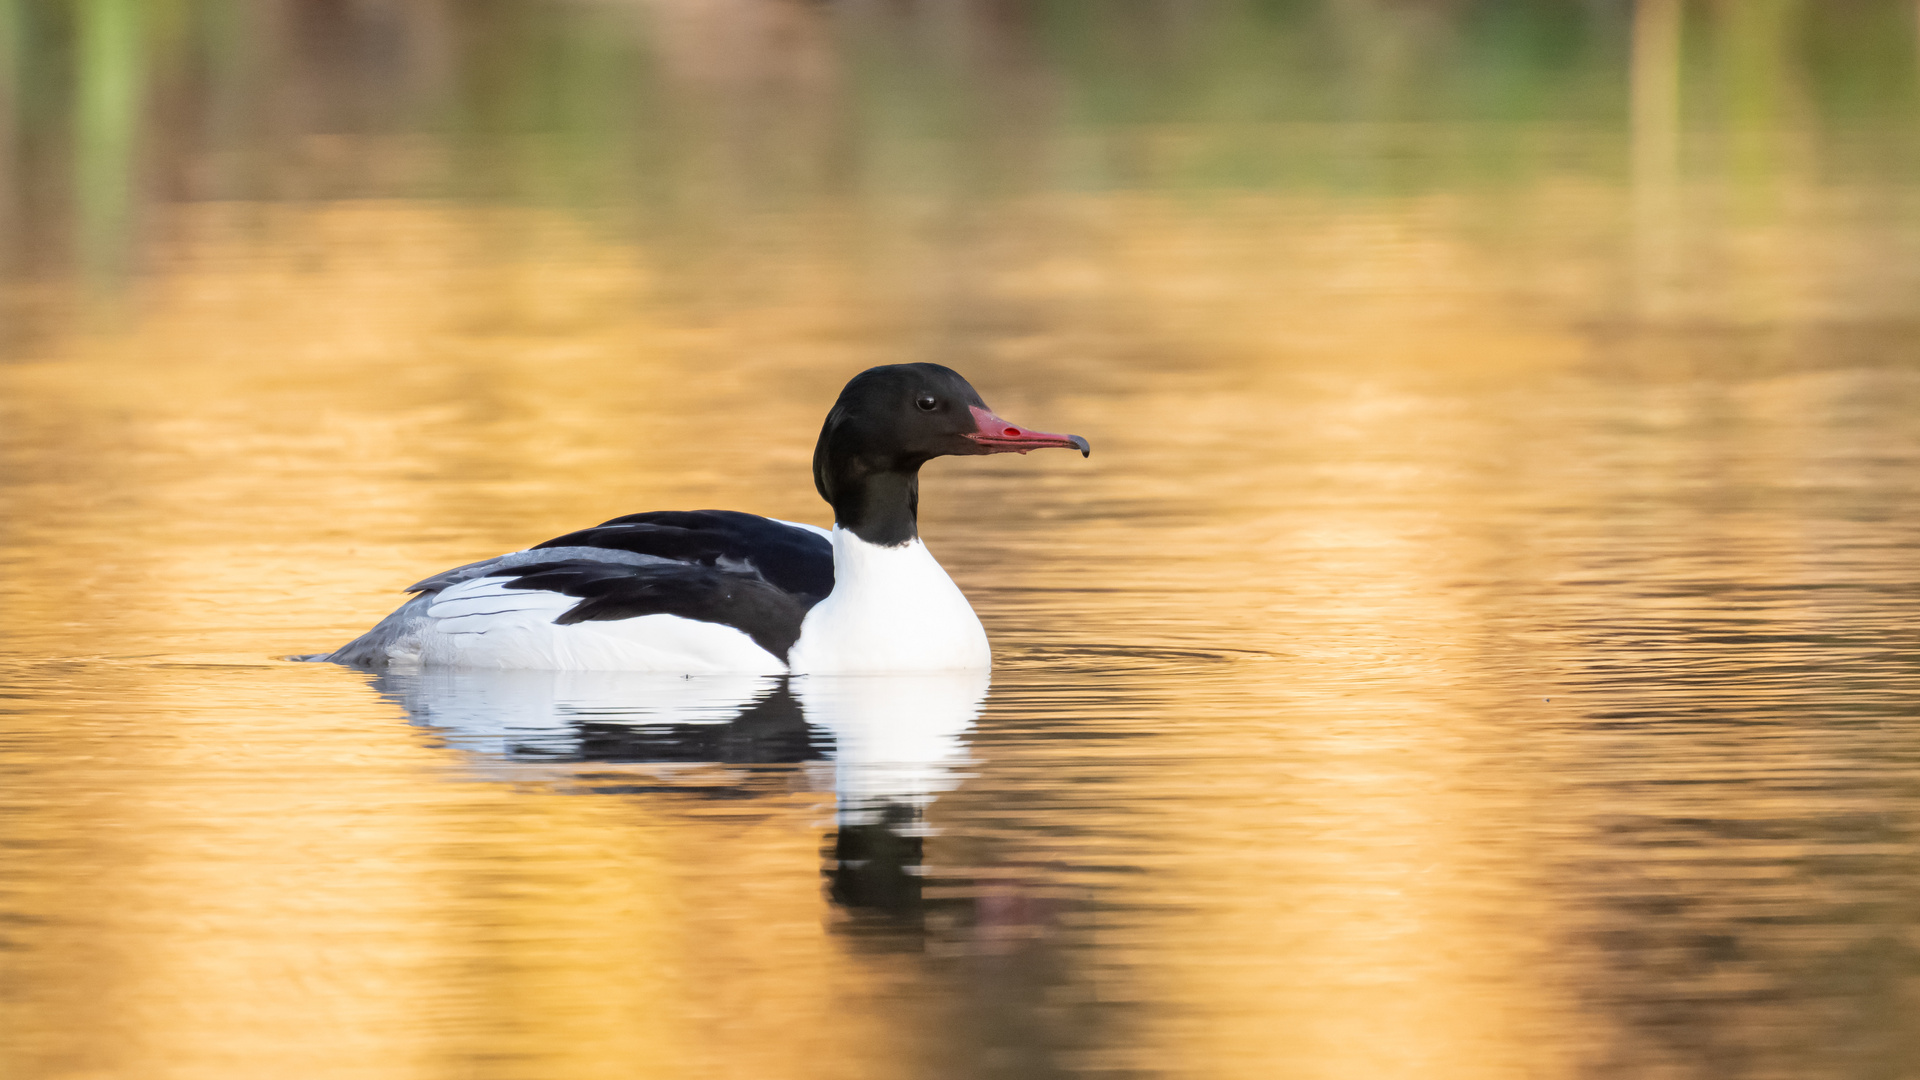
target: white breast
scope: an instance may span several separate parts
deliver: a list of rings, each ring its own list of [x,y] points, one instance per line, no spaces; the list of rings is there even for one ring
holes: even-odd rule
[[[838,526],[832,531],[835,590],[806,615],[799,638],[788,655],[792,673],[848,674],[935,671],[987,671],[992,663],[985,631],[962,593],[918,538],[897,547],[870,544]]]

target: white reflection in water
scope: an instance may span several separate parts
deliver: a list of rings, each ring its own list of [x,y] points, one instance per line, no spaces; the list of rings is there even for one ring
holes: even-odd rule
[[[934,674],[871,676],[814,676],[795,680],[795,693],[807,718],[832,733],[835,746],[835,786],[845,823],[863,808],[892,803],[923,810],[937,795],[958,785],[960,769],[969,762],[965,737],[979,715],[988,692],[989,678],[985,671]]]
[[[827,868],[830,896],[842,906],[911,917],[921,911],[925,870],[925,812],[939,794],[957,786],[969,759],[965,737],[979,715],[989,687],[985,671],[925,675],[853,676],[814,676],[796,680],[796,692],[808,717],[832,732],[835,743],[835,787],[838,806],[837,827]]]
[[[630,741],[642,746],[692,737],[698,729],[740,722],[757,704],[784,692],[779,678],[744,674],[689,676],[615,671],[458,671],[381,674],[374,686],[405,709],[412,722],[440,731],[453,746],[482,755],[567,760],[626,760],[597,733],[631,731],[634,740],[610,740],[617,746]]]

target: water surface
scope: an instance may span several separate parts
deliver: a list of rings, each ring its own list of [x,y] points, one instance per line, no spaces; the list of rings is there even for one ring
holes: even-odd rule
[[[953,5],[86,2],[0,5],[0,845],[0,1072],[29,1077],[461,1077],[1892,1077],[1915,1072],[1920,699],[1920,32],[1908,3]],[[639,509],[725,507],[823,523],[807,467],[821,415],[850,373],[903,359],[952,364],[1016,422],[1086,434],[1097,452],[935,462],[925,474],[922,531],[984,618],[997,654],[991,685],[664,684],[643,677],[385,676],[281,660],[353,637],[423,575]]]

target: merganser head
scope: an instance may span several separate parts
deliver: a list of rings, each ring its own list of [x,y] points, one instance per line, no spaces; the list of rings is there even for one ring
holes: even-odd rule
[[[920,466],[934,457],[1028,451],[1047,447],[1074,448],[1089,456],[1091,448],[1084,438],[1021,428],[995,415],[966,380],[949,368],[928,362],[874,367],[857,375],[846,385],[825,421],[813,458],[818,493],[835,508],[837,523],[872,543],[901,544],[916,537],[917,475]]]

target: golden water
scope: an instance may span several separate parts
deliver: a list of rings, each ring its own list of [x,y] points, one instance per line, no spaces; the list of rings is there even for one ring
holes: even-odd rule
[[[1596,30],[1582,96],[1491,119],[1448,96],[1421,114],[1421,81],[1494,63],[1420,45],[1475,40],[1469,19],[1386,4],[1326,3],[1320,22],[1247,31],[1228,4],[1165,26],[1077,11],[1064,30],[960,5],[951,13],[796,5],[371,6],[319,35],[301,3],[243,31],[296,57],[192,126],[182,41],[222,43],[218,5],[75,4],[73,140],[46,149],[16,78],[6,203],[16,236],[66,239],[8,249],[0,384],[0,1074],[12,1077],[1835,1077],[1912,1075],[1920,947],[1912,893],[1920,862],[1920,193],[1907,170],[1920,139],[1912,114],[1831,117],[1806,5],[1761,4],[1783,21],[1654,1]],[[862,904],[831,893],[839,747],[823,727],[762,753],[652,737],[633,714],[500,740],[425,715],[408,685],[280,658],[346,641],[421,576],[637,509],[714,506],[824,522],[807,470],[820,416],[851,372],[900,359],[950,363],[1015,422],[1087,435],[1096,453],[935,462],[924,479],[923,532],[987,623],[998,663],[983,711],[928,771],[919,903]],[[1280,115],[1246,102],[1265,60],[1341,46],[1347,116]],[[646,68],[646,97],[551,98],[624,65]],[[409,119],[415,80],[457,100],[457,123]],[[1725,70],[1681,68],[1682,34],[1702,36]],[[1226,70],[1204,93],[1169,76]],[[1885,36],[1842,26],[1864,56]]]

